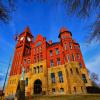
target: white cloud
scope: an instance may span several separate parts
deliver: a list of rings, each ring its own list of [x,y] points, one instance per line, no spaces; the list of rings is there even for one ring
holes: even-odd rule
[[[86,54],[88,52],[89,54],[90,51],[95,49],[98,48],[100,43],[94,39],[91,43],[85,43],[87,42],[83,43],[80,43],[81,49],[82,49],[82,53]]]
[[[0,73],[0,76],[5,76],[5,74],[4,73]]]

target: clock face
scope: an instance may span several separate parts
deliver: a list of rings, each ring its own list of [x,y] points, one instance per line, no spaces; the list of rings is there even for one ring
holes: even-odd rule
[[[25,37],[21,37],[20,40],[22,41],[24,38]]]
[[[27,39],[30,43],[31,40],[30,37],[27,37]]]

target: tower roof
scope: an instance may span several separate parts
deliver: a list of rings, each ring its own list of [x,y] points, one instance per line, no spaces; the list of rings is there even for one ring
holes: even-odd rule
[[[24,34],[28,34],[33,37],[32,33],[31,32],[29,27],[27,26],[24,30],[19,36],[23,35]]]
[[[60,39],[60,35],[65,32],[70,33],[72,37],[72,33],[67,29],[68,28],[62,27],[60,30],[59,36],[58,36]]]
[[[68,29],[64,27],[63,26],[60,30],[60,34],[61,33],[68,31]]]
[[[31,33],[30,28],[27,26],[24,31],[25,32]]]

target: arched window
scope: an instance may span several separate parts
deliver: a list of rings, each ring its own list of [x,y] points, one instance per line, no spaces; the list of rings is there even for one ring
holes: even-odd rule
[[[77,67],[76,69],[76,73],[79,74],[79,71]]]
[[[40,65],[40,70],[39,68],[40,72],[43,72],[43,65]]]
[[[70,73],[73,74],[73,71],[71,67],[70,69]]]

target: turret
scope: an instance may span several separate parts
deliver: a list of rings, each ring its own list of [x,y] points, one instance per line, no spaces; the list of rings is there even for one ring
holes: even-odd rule
[[[58,37],[59,37],[61,41],[65,40],[66,39],[72,39],[72,33],[69,31],[67,31],[69,30],[64,27],[60,29],[60,32]]]

